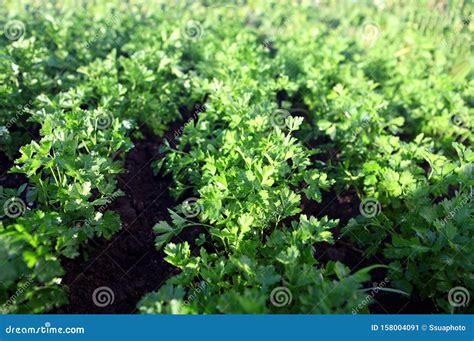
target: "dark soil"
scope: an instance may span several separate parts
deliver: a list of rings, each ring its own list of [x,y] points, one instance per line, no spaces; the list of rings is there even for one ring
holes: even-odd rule
[[[355,191],[349,191],[339,194],[332,191],[328,193],[323,193],[323,199],[321,204],[317,204],[303,197],[302,209],[304,214],[315,216],[319,218],[326,216],[332,219],[339,219],[339,226],[333,230],[335,238],[335,244],[323,243],[319,243],[315,245],[315,257],[322,265],[330,261],[339,261],[349,267],[353,272],[375,264],[388,264],[389,262],[381,255],[366,257],[363,254],[363,250],[358,249],[347,237],[340,237],[340,227],[345,226],[350,218],[354,218],[360,214],[359,209],[360,201]],[[367,295],[374,297],[369,308],[371,313],[382,314],[427,314],[436,312],[436,308],[430,301],[422,300],[416,296],[409,297],[399,294],[379,290],[367,292]],[[379,268],[371,271],[372,283],[372,287],[382,287],[391,288],[390,281],[386,282],[384,281],[387,276],[387,268]]]
[[[63,284],[69,287],[69,304],[59,309],[57,313],[131,313],[135,311],[137,303],[145,293],[155,290],[164,281],[172,274],[175,269],[163,260],[163,254],[156,251],[154,243],[153,225],[160,220],[167,218],[166,207],[173,207],[173,201],[169,195],[168,188],[172,181],[168,178],[161,178],[153,176],[150,162],[160,157],[159,149],[163,141],[145,131],[145,139],[141,141],[135,141],[135,147],[127,156],[125,163],[126,172],[118,177],[118,186],[126,195],[117,199],[109,208],[120,215],[123,226],[121,231],[109,241],[102,239],[91,240],[82,255],[74,260],[63,259],[63,264],[66,274],[63,280]],[[93,291],[100,287],[107,287],[112,290],[114,297],[114,303],[103,308],[96,306],[93,301]]]
[[[140,130],[145,138],[134,141],[136,147],[126,156],[125,167],[126,171],[118,177],[118,187],[126,194],[110,205],[110,209],[120,214],[123,225],[122,230],[109,241],[102,239],[94,239],[87,244],[79,258],[72,260],[63,258],[62,263],[66,273],[62,283],[69,288],[69,304],[57,310],[56,313],[91,313],[126,314],[135,313],[137,304],[144,295],[157,289],[170,277],[180,271],[166,262],[162,251],[157,251],[154,244],[155,235],[152,229],[155,223],[161,220],[169,220],[168,208],[176,207],[176,203],[170,195],[170,189],[173,184],[171,177],[160,174],[156,176],[152,173],[151,163],[165,156],[161,153],[164,139],[155,136],[147,127]],[[332,191],[328,193],[323,192],[323,200],[319,204],[309,200],[303,195],[301,208],[304,214],[319,217],[327,216],[332,219],[340,219],[339,227],[333,231],[336,240],[334,244],[322,243],[315,244],[315,256],[322,265],[331,260],[341,261],[355,271],[374,264],[387,264],[386,260],[380,255],[368,258],[346,237],[339,238],[340,230],[351,218],[359,215],[359,199],[354,191],[348,191],[338,194]],[[413,297],[408,298],[398,294],[379,291],[373,295],[374,303],[369,306],[372,313],[432,313],[437,311],[432,304]],[[198,119],[200,108],[196,111],[184,116],[185,120],[172,124],[165,137],[171,147],[175,146],[176,138],[182,131],[183,126],[190,118]],[[93,299],[93,292],[100,287],[107,287],[113,292],[114,300],[112,304],[102,307],[95,305]],[[172,241],[176,242],[187,240],[193,248],[195,239],[202,231],[198,226],[186,230]],[[376,269],[371,272],[373,285],[383,282],[386,275],[386,269]],[[337,150],[321,157],[326,160],[337,161]]]
[[[325,264],[329,261],[340,261],[355,271],[370,265],[382,262],[372,258],[364,258],[363,251],[354,246],[348,237],[341,237],[341,227],[345,226],[350,219],[359,215],[359,207],[360,201],[357,195],[354,191],[349,191],[339,194],[332,191],[328,193],[323,191],[323,198],[322,203],[318,204],[303,197],[303,203],[302,207],[304,214],[314,216],[320,218],[326,216],[331,219],[338,219],[339,223],[337,227],[332,230],[335,240],[335,244],[323,243],[319,243],[315,245],[315,256],[319,263]]]
[[[25,175],[21,174],[13,174],[7,173],[13,165],[13,161],[8,158],[3,152],[0,152],[0,186],[7,188],[17,188],[26,183],[27,183],[27,179]]]
[[[438,310],[431,301],[423,300],[417,297],[409,297],[399,294],[379,291],[377,294],[374,294],[374,303],[370,305],[369,309],[371,314],[441,314],[444,312]],[[390,287],[390,282],[387,286]]]
[[[126,195],[117,199],[109,208],[120,215],[123,225],[122,230],[109,241],[102,239],[95,239],[89,242],[81,256],[72,260],[63,258],[62,263],[66,273],[62,283],[69,288],[69,304],[57,310],[56,313],[89,313],[128,314],[136,312],[137,303],[144,295],[157,289],[171,276],[178,273],[178,269],[165,261],[163,251],[158,252],[155,246],[155,235],[152,228],[160,220],[169,220],[168,208],[172,208],[176,205],[170,194],[170,187],[174,185],[170,176],[154,175],[151,166],[152,162],[163,157],[161,149],[164,140],[156,136],[146,128],[142,128],[143,139],[134,141],[136,147],[128,153],[125,163],[126,172],[118,177],[118,186]],[[102,307],[94,305],[93,292],[99,287],[106,287],[112,290],[114,298],[113,304]],[[201,232],[200,227],[187,229],[173,241],[188,241],[191,245]],[[166,137],[172,145],[174,132],[180,130],[180,122],[172,125]]]

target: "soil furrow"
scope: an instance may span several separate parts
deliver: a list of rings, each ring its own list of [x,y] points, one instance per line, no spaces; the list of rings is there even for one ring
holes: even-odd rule
[[[117,199],[109,207],[120,215],[123,226],[121,231],[109,241],[102,239],[95,239],[89,243],[82,255],[75,259],[62,261],[66,272],[62,283],[69,287],[69,304],[60,309],[58,313],[131,313],[135,311],[137,303],[144,294],[154,290],[176,270],[163,259],[163,253],[156,250],[154,243],[155,238],[152,228],[157,221],[167,219],[167,208],[174,205],[168,190],[172,182],[170,177],[153,176],[150,160],[162,157],[159,152],[162,140],[143,128],[144,139],[134,141],[135,146],[126,157],[125,166],[126,171],[118,177],[118,186],[126,195]],[[94,291],[101,287],[110,288],[114,298],[113,303],[104,307],[95,304],[93,298]]]
[[[159,220],[169,220],[168,208],[172,208],[177,205],[169,193],[173,185],[172,176],[160,174],[154,175],[152,169],[152,162],[163,157],[162,148],[164,139],[155,135],[144,125],[140,128],[143,138],[134,140],[135,147],[126,156],[124,172],[118,176],[118,187],[126,194],[114,201],[109,208],[121,215],[122,229],[110,240],[96,238],[87,243],[80,256],[75,259],[63,259],[62,262],[65,272],[62,282],[68,289],[69,303],[55,311],[59,313],[80,313],[128,314],[136,312],[136,305],[146,293],[156,290],[172,275],[178,273],[178,269],[164,261],[164,253],[155,249],[155,235],[152,228]],[[177,132],[181,131],[188,119],[196,119],[198,112],[204,109],[197,105],[194,112],[187,112],[183,107],[182,114],[184,119],[171,124],[165,137],[173,146]],[[103,306],[94,301],[94,291],[104,287],[112,293],[113,303]],[[193,228],[184,231],[172,241],[194,241],[200,232],[200,228]]]

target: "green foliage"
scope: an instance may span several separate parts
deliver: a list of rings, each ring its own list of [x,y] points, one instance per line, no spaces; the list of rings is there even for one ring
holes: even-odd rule
[[[457,312],[446,300],[450,288],[461,286],[474,289],[469,281],[473,273],[472,168],[473,75],[472,70],[472,3],[455,1],[434,7],[430,1],[411,3],[359,1],[288,2],[252,0],[244,3],[115,1],[85,4],[7,0],[0,10],[0,27],[5,27],[0,42],[0,149],[16,165],[9,172],[26,175],[29,183],[15,189],[0,187],[0,205],[22,202],[20,215],[2,214],[0,225],[0,301],[7,312],[46,312],[66,302],[66,288],[62,288],[60,257],[77,257],[81,244],[93,237],[110,238],[121,227],[118,215],[103,208],[119,195],[114,177],[122,171],[123,157],[133,146],[128,134],[147,124],[159,137],[197,103],[203,107],[159,151],[166,151],[166,157],[153,165],[156,172],[169,173],[175,182],[172,192],[179,205],[169,209],[170,219],[155,225],[157,249],[165,253],[167,262],[182,270],[155,292],[149,294],[138,304],[141,313],[348,313],[363,302],[362,288],[370,279],[369,273],[376,265],[355,272],[340,262],[318,262],[314,254],[324,243],[333,244],[343,237],[361,249],[364,256],[374,256],[386,263],[391,287],[434,302],[442,311]],[[349,190],[356,192],[362,207],[344,227],[331,218],[306,214],[309,208],[337,204],[325,202],[325,191],[339,194]],[[182,242],[178,236],[191,227],[203,230],[195,241]],[[14,20],[22,22],[25,29],[6,31]],[[375,203],[368,214],[363,208],[367,202]]]
[[[0,262],[5,270],[5,276],[0,294],[0,301],[8,312],[40,313],[48,311],[66,302],[65,288],[60,285],[63,272],[60,262],[61,257],[73,258],[79,255],[79,247],[85,241],[96,236],[109,239],[121,226],[120,218],[114,212],[97,212],[98,207],[105,206],[121,194],[116,188],[114,176],[122,171],[122,161],[118,156],[134,147],[127,136],[132,127],[132,123],[115,117],[103,107],[87,110],[82,109],[84,96],[81,86],[57,93],[47,88],[45,83],[44,92],[27,106],[23,107],[24,115],[16,115],[8,124],[12,127],[19,122],[34,122],[41,126],[39,139],[21,147],[19,156],[9,173],[20,173],[28,176],[28,182],[17,190],[1,188],[2,208],[7,214],[7,207],[12,203],[20,205],[18,214],[1,216],[7,220],[2,221],[0,236],[3,251],[0,256]]]
[[[260,248],[247,246],[247,241],[257,239],[266,245],[267,239],[283,227],[282,221],[301,213],[301,195],[318,202],[322,200],[321,191],[334,187],[339,192],[354,188],[361,199],[374,199],[378,205],[372,218],[362,215],[353,218],[342,233],[364,250],[364,254],[387,259],[390,266],[388,276],[393,286],[433,300],[442,309],[451,311],[446,299],[448,290],[457,285],[470,286],[465,282],[472,270],[472,261],[462,264],[456,260],[472,255],[472,223],[467,203],[457,213],[464,218],[452,219],[442,228],[436,225],[447,215],[444,208],[463,200],[472,183],[461,171],[472,162],[471,149],[466,147],[471,139],[472,100],[468,94],[472,89],[472,69],[463,56],[466,52],[461,46],[441,47],[442,43],[452,39],[472,41],[468,33],[473,27],[464,23],[460,14],[465,15],[471,9],[452,6],[453,17],[439,11],[440,22],[434,26],[428,19],[433,16],[427,5],[401,7],[391,3],[383,10],[374,6],[342,5],[337,9],[321,4],[317,10],[306,4],[296,4],[285,7],[256,2],[254,7],[262,9],[249,15],[244,6],[229,15],[224,29],[211,10],[201,25],[206,34],[194,42],[196,58],[207,58],[191,77],[194,91],[205,103],[207,109],[195,123],[186,125],[177,145],[157,167],[171,172],[176,182],[175,194],[178,199],[192,191],[201,207],[197,220],[159,224],[158,247],[164,247],[172,264],[189,269],[169,281],[170,285],[144,299],[143,312],[223,312],[227,304],[234,311],[266,312],[262,305],[270,294],[260,295],[246,286],[236,292],[233,279],[227,289],[215,290],[221,277],[203,278],[194,257],[189,256],[189,247],[168,249],[165,245],[174,236],[192,223],[207,229],[218,256],[219,268],[211,271],[228,273],[228,267],[236,265],[243,269],[255,269],[259,263],[253,257]],[[200,280],[207,281],[206,298],[200,299],[194,310],[184,303]],[[291,246],[278,245],[277,260],[295,264],[299,252]],[[292,117],[281,109],[287,107],[296,112],[292,103],[303,103],[306,119]],[[299,147],[308,135],[319,143],[312,151]],[[243,258],[225,260],[220,253],[232,254],[244,248]],[[331,149],[337,152],[325,163],[313,161]],[[275,92],[284,90],[287,101],[276,105]],[[208,295],[221,299],[207,306]],[[235,30],[243,17],[250,23]],[[447,258],[454,266],[445,268]],[[211,310],[216,305],[223,310]]]
[[[2,199],[14,198],[23,205],[20,218],[0,231],[0,238],[5,246],[5,252],[0,255],[0,261],[7,269],[8,280],[2,282],[6,289],[1,291],[2,301],[9,300],[8,293],[21,291],[21,297],[16,297],[14,302],[7,303],[8,310],[14,312],[41,312],[46,311],[65,302],[64,289],[59,286],[63,272],[59,260],[61,256],[72,258],[78,256],[81,243],[95,236],[109,238],[122,226],[119,217],[110,211],[96,212],[97,207],[109,204],[109,199],[119,196],[113,176],[121,172],[121,161],[112,160],[118,152],[127,152],[133,145],[126,135],[129,128],[124,122],[111,118],[110,127],[98,127],[102,113],[78,110],[66,112],[58,111],[48,114],[44,112],[35,116],[42,124],[41,134],[42,138],[22,147],[13,172],[27,174],[32,190],[28,192],[27,202],[34,202],[36,207],[30,211],[20,197],[26,185],[15,191],[2,188]],[[29,282],[27,288],[22,282],[26,277]],[[35,292],[41,288],[41,294]],[[2,206],[7,207],[8,202]]]
[[[325,241],[333,243],[330,230],[338,223],[325,218],[319,220],[301,215],[299,221],[292,222],[291,227],[274,230],[263,244],[259,238],[248,237],[227,253],[209,253],[201,246],[198,256],[192,256],[188,242],[177,244],[170,243],[165,248],[166,260],[183,271],[172,278],[157,292],[145,296],[139,305],[141,313],[322,313],[347,312],[365,298],[358,290],[362,282],[367,281],[369,268],[361,270],[351,275],[349,269],[340,263],[332,262],[318,269],[313,253],[313,243]],[[275,291],[283,285],[289,293],[287,304],[279,306]]]

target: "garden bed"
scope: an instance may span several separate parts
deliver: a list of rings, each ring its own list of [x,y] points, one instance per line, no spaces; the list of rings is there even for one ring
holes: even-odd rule
[[[181,3],[113,2],[106,4],[49,4],[43,8],[34,0],[25,0],[17,4],[9,0],[0,13],[6,13],[0,49],[0,184],[0,204],[3,208],[0,224],[0,307],[2,313],[131,314],[257,314],[472,313],[474,245],[472,154],[473,74],[470,58],[473,27],[470,16],[474,8],[466,2],[425,1],[419,4],[400,4],[392,1],[291,3],[284,4],[259,1],[211,6],[207,2]]]

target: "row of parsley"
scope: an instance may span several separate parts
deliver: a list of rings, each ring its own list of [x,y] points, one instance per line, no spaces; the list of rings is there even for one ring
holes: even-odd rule
[[[304,313],[353,312],[367,298],[358,290],[368,278],[368,268],[350,275],[349,269],[336,261],[320,265],[314,257],[315,242],[333,242],[330,230],[338,222],[300,215],[301,195],[319,203],[322,191],[333,186],[338,193],[354,189],[362,201],[360,214],[344,226],[342,235],[364,250],[361,258],[374,256],[388,267],[385,286],[397,293],[432,301],[441,311],[463,311],[464,305],[455,310],[449,292],[459,286],[472,291],[473,249],[473,228],[471,198],[473,154],[468,146],[473,134],[468,126],[472,113],[472,73],[461,44],[452,43],[452,29],[456,28],[457,39],[471,40],[466,23],[459,7],[437,10],[443,22],[429,20],[433,15],[429,5],[398,7],[394,3],[390,13],[374,6],[350,6],[339,11],[308,5],[283,6],[259,3],[257,7],[214,9],[213,13],[197,5],[193,12],[204,34],[191,44],[196,62],[196,77],[192,79],[192,93],[205,102],[207,110],[199,116],[197,122],[186,126],[177,149],[171,150],[165,163],[161,162],[156,167],[172,172],[176,185],[174,193],[184,203],[170,212],[173,223],[161,222],[156,226],[158,249],[164,248],[167,261],[183,270],[157,291],[146,296],[138,306],[145,313]],[[168,241],[191,225],[200,225],[204,231],[194,243]],[[289,101],[280,104],[290,112],[304,113],[305,119],[290,116],[284,124],[274,96],[284,90]],[[313,153],[324,152],[330,148],[337,150],[337,161],[314,162]],[[309,133],[320,144],[312,151],[302,145]],[[199,198],[191,210],[198,219],[189,219],[189,193]],[[288,301],[281,305],[274,299],[283,292]],[[378,31],[364,37],[367,24]],[[305,109],[294,108],[294,103],[303,103]],[[447,41],[451,48],[439,49]]]
[[[368,278],[368,268],[351,276],[348,268],[339,263],[318,264],[313,255],[313,243],[333,240],[330,229],[336,226],[336,221],[299,215],[302,195],[319,202],[322,190],[356,188],[361,198],[372,197],[381,203],[382,212],[373,218],[359,217],[349,223],[343,233],[365,249],[365,253],[394,259],[388,277],[393,287],[434,299],[442,309],[449,310],[445,293],[456,285],[464,285],[472,270],[472,251],[472,210],[465,204],[472,151],[455,141],[470,141],[470,132],[466,125],[452,125],[453,117],[469,123],[472,81],[444,75],[449,70],[460,68],[446,50],[436,49],[436,35],[408,26],[420,21],[410,12],[406,22],[371,6],[325,12],[325,7],[286,6],[256,2],[243,7],[178,4],[167,8],[166,14],[143,7],[88,8],[103,17],[91,19],[85,10],[57,14],[57,18],[35,9],[23,20],[29,24],[25,37],[17,42],[2,41],[2,64],[7,86],[0,89],[9,101],[2,103],[2,122],[10,122],[18,102],[27,110],[13,124],[29,129],[25,117],[40,124],[42,139],[23,148],[18,171],[26,173],[36,189],[29,194],[37,205],[2,231],[2,260],[11,266],[6,267],[2,300],[9,300],[8,311],[45,311],[65,301],[58,255],[76,257],[80,243],[94,235],[109,236],[119,228],[118,217],[109,211],[102,218],[96,209],[116,196],[115,183],[109,175],[119,172],[122,164],[111,160],[132,146],[125,133],[131,128],[128,119],[147,122],[159,135],[178,115],[178,104],[206,103],[206,111],[200,114],[196,125],[187,124],[177,150],[171,150],[165,164],[157,166],[172,172],[176,182],[175,195],[182,201],[190,191],[200,198],[196,207],[201,208],[198,222],[172,213],[173,225],[163,222],[156,226],[158,248],[165,246],[168,261],[184,270],[156,292],[145,297],[140,306],[141,312],[349,312],[367,297],[359,289]],[[274,95],[284,89],[292,100],[305,103],[307,119],[289,118],[284,125]],[[209,230],[197,239],[195,251],[185,243],[166,243],[184,228],[196,223]],[[335,147],[340,152],[339,163],[314,163],[313,153]],[[384,36],[373,42],[361,37],[366,19],[376,23]],[[330,143],[312,151],[302,144],[309,132],[315,138],[328,136]],[[20,138],[13,136],[1,148],[11,154]],[[448,185],[455,186],[458,195],[439,204],[448,191]],[[281,307],[277,301],[281,291],[292,301]],[[207,291],[196,298],[193,289],[202,287],[203,280]],[[420,166],[426,160],[432,168],[427,177]],[[403,132],[412,140],[407,144],[399,138]],[[455,209],[456,218],[442,220]],[[94,26],[91,30],[83,30],[84,21]],[[176,13],[186,13],[176,21]],[[190,24],[195,31],[184,30]],[[290,110],[291,103],[281,103]]]
[[[8,172],[26,174],[28,183],[17,189],[0,188],[2,211],[0,230],[0,302],[3,313],[36,313],[47,312],[67,302],[67,287],[62,284],[63,270],[60,259],[79,257],[83,243],[95,237],[111,238],[121,227],[120,216],[109,210],[111,201],[123,194],[117,187],[116,175],[123,171],[123,161],[126,154],[133,146],[129,135],[138,124],[143,124],[145,119],[158,135],[163,132],[168,123],[178,118],[178,98],[185,93],[186,85],[177,61],[181,59],[180,42],[170,22],[163,26],[164,17],[159,13],[143,18],[144,5],[131,8],[118,1],[110,5],[86,4],[82,7],[49,3],[45,5],[33,2],[15,13],[16,3],[7,4],[2,10],[6,21],[1,23],[5,30],[0,43],[2,81],[0,111],[1,136],[0,149],[11,158],[15,158],[15,164]]]

